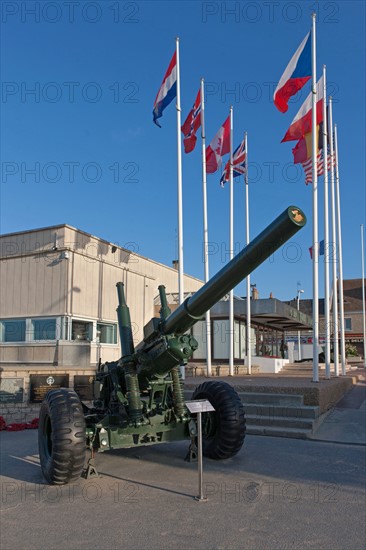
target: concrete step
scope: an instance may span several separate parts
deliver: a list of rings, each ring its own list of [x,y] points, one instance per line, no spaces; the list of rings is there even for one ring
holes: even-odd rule
[[[295,406],[299,407],[303,406],[303,396],[295,394],[284,394],[268,393],[246,392],[238,392],[239,398],[240,396],[242,402],[246,404],[252,404],[280,406]],[[185,389],[184,393],[186,399],[191,399],[194,390],[190,389]]]
[[[247,425],[247,434],[254,435],[269,435],[279,437],[285,437],[306,439],[311,436],[317,424],[320,410],[318,406],[303,406],[303,395],[289,394],[263,393],[250,392],[238,392],[245,409]],[[192,399],[193,390],[185,389],[185,399]]]
[[[301,419],[305,418],[314,419],[318,418],[321,409],[317,406],[289,406],[265,404],[261,404],[247,403],[243,402],[246,414],[256,416],[262,416],[294,418]]]
[[[296,365],[289,365],[291,366],[286,365],[285,367],[281,369],[280,373],[283,374],[285,373],[289,375],[293,375],[295,373],[311,373],[313,369],[313,365],[311,364],[300,364]]]
[[[247,435],[258,435],[278,437],[285,437],[301,439],[308,439],[310,433],[308,429],[294,428],[282,428],[278,427],[266,426],[248,425],[246,431]]]
[[[259,427],[266,427],[286,429],[296,429],[300,428],[312,432],[314,423],[314,419],[308,418],[283,417],[283,416],[276,417],[272,416],[262,416],[256,415],[246,414],[246,421],[248,425]]]
[[[242,402],[248,404],[268,404],[272,405],[293,406],[303,406],[303,395],[292,394],[274,393],[241,392],[238,392]]]
[[[187,377],[192,376],[206,376],[207,372],[207,368],[206,364],[199,364],[189,363],[185,368],[185,373]],[[212,370],[212,377],[230,376],[230,369],[228,365],[212,365],[211,372]],[[234,365],[234,375],[248,375],[248,368],[243,365]],[[251,374],[258,374],[260,371],[260,366],[252,366]]]

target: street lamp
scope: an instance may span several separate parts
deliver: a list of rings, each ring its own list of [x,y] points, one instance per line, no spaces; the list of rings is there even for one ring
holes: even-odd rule
[[[301,358],[301,335],[299,330],[298,332],[298,359],[300,362]],[[300,309],[299,304],[300,306],[300,299],[301,293],[304,293],[304,290],[298,288],[297,293],[297,308],[298,312]]]

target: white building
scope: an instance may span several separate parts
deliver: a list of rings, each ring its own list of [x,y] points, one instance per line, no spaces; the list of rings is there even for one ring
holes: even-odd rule
[[[136,344],[142,339],[144,325],[154,315],[154,298],[157,294],[159,285],[164,284],[168,292],[177,292],[178,275],[176,270],[67,225],[50,227],[0,236],[1,261],[0,266],[1,285],[0,304],[0,366],[2,401],[11,400],[9,389],[16,383],[28,396],[30,375],[69,375],[69,387],[73,387],[73,375],[92,375],[100,359],[104,362],[118,359],[121,355],[116,314],[117,301],[116,282],[124,281],[127,301],[130,310]],[[202,281],[185,275],[184,282],[186,291],[195,291],[202,286]]]

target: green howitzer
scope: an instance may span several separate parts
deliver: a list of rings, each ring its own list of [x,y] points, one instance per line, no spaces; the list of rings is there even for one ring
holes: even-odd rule
[[[187,364],[199,344],[188,330],[203,317],[207,311],[305,225],[306,217],[298,207],[290,206],[258,236],[192,296],[188,298],[172,313],[168,307],[164,286],[159,286],[161,306],[160,317],[151,319],[144,328],[144,339],[135,349],[133,337],[129,309],[126,303],[123,283],[117,283],[118,302],[117,313],[122,352],[121,358],[117,361],[100,365],[94,381],[94,399],[92,408],[81,402],[74,390],[63,388],[49,391],[42,403],[39,422],[39,446],[41,467],[47,481],[54,484],[62,484],[74,481],[81,475],[84,467],[86,447],[90,449],[92,454],[112,449],[148,445],[183,439],[191,440],[191,455],[194,455],[197,432],[195,418],[189,413],[184,401],[184,387],[179,366]],[[204,414],[203,431],[203,451],[205,456],[215,459],[225,459],[234,456],[242,447],[245,435],[245,418],[243,406],[238,395],[230,385],[221,381],[206,381],[197,387],[191,399],[208,399],[216,411]],[[94,469],[94,464],[89,460],[89,471]]]

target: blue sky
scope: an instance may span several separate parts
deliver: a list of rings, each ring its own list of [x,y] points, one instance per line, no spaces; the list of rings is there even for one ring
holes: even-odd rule
[[[175,47],[175,37],[180,36],[182,123],[193,104],[202,75],[207,83],[206,130],[208,144],[234,105],[234,141],[236,146],[248,131],[250,195],[250,229],[253,238],[291,203],[305,210],[309,222],[288,247],[258,268],[252,277],[263,299],[272,294],[281,300],[294,298],[300,280],[306,298],[312,297],[312,268],[308,250],[312,240],[312,189],[305,185],[301,169],[293,166],[291,149],[296,143],[279,143],[309,91],[309,84],[291,101],[289,111],[283,115],[273,106],[272,93],[286,65],[311,26],[311,11],[318,10],[317,39],[318,76],[325,62],[330,91],[334,101],[333,117],[338,126],[343,242],[343,270],[345,279],[361,277],[360,224],[365,222],[365,2],[122,2],[105,0],[97,2],[2,2],[2,52],[1,145],[2,168],[1,191],[1,234],[64,223],[135,250],[145,256],[169,265],[177,255],[176,143],[176,114],[173,102],[160,119],[162,130],[152,123],[153,102]],[[202,196],[200,147],[189,155],[183,155],[184,263],[186,272],[203,279],[202,240]],[[228,260],[229,218],[229,188],[219,188],[220,174],[208,175],[208,211],[211,275]],[[243,181],[235,182],[235,241],[241,249],[245,239],[245,204]],[[323,178],[319,179],[319,236],[323,236]],[[323,293],[323,267],[320,263],[320,297]],[[242,283],[235,293],[246,294]]]

